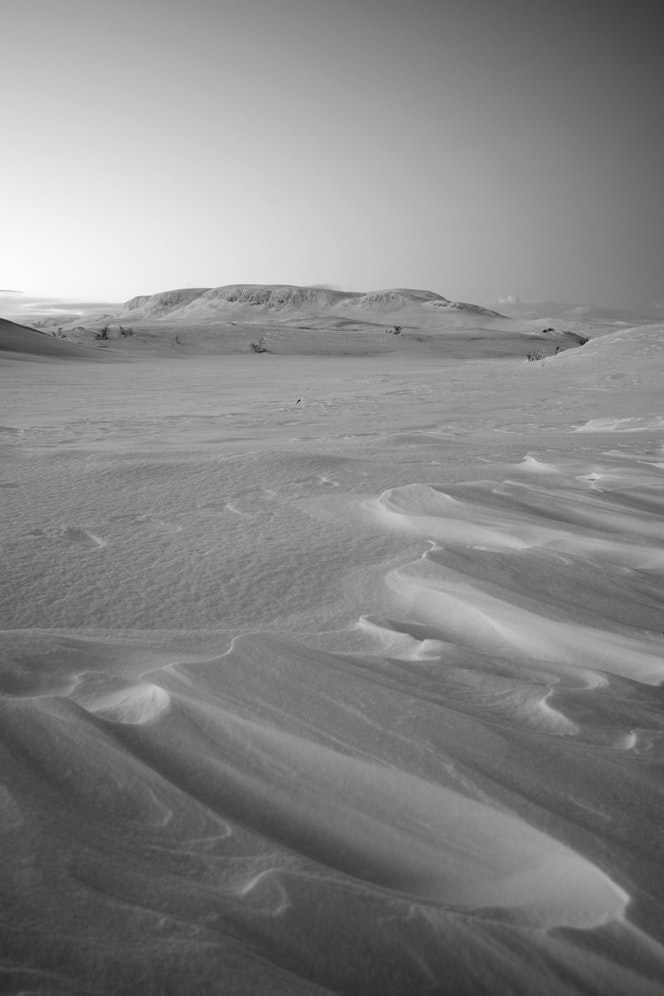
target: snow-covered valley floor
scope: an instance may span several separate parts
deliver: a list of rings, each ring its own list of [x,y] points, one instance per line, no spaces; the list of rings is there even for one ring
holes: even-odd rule
[[[664,985],[664,328],[651,326],[609,334],[541,362],[393,353],[369,356],[194,355],[87,362],[15,357],[0,366],[2,540],[0,714],[0,881],[2,886],[0,992],[33,994],[342,994],[346,996],[658,994]]]

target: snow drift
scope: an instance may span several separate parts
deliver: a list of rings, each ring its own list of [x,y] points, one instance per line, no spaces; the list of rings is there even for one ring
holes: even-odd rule
[[[0,874],[2,882],[0,988],[11,993],[239,993],[455,996],[661,993],[664,980],[663,719],[664,436],[661,428],[664,326],[636,328],[536,362],[400,352],[315,360],[303,355],[168,355],[105,351],[105,363],[35,361],[24,343],[67,348],[67,343],[3,326],[25,348],[2,366],[0,648]],[[222,300],[227,309],[265,307]]]

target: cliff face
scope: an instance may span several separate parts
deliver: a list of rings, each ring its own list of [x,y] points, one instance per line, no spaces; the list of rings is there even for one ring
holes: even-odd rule
[[[134,297],[125,303],[125,308],[132,311],[139,311],[155,315],[178,309],[190,303],[198,298],[208,290],[207,288],[187,288],[162,292],[152,295],[142,295]]]

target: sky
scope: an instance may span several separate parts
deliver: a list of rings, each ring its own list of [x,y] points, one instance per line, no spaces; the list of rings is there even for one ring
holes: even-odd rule
[[[664,302],[664,72],[659,11],[648,0],[226,0],[0,0],[4,39],[0,73],[0,287],[28,294],[113,302],[173,288],[246,283],[325,284],[351,290],[409,287],[433,290],[453,300],[485,303],[513,297],[632,307]]]

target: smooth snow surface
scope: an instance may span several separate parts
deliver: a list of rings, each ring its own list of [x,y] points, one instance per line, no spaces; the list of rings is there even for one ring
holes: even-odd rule
[[[664,700],[664,326],[649,326],[601,336],[585,346],[529,364],[513,335],[502,353],[476,356],[477,335],[456,332],[451,353],[425,337],[396,346],[382,329],[361,331],[362,356],[350,329],[310,331],[317,355],[296,355],[305,333],[272,332],[272,353],[239,352],[237,329],[210,347],[210,331],[183,330],[188,349],[163,355],[151,332],[86,363],[75,346],[5,328],[6,360],[0,365],[2,538],[0,713],[1,992],[19,994],[361,994],[367,996],[654,994],[664,992]]]

